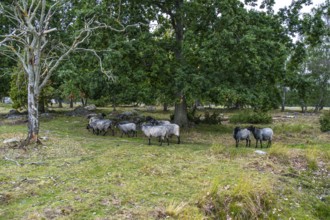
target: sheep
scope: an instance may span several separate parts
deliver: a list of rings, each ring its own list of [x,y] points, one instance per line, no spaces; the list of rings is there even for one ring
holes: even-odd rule
[[[112,130],[112,135],[114,135],[114,129],[112,128],[113,124],[114,123],[110,120],[106,119],[95,119],[95,117],[92,121],[91,119],[90,122],[87,126],[88,128],[92,128],[93,129],[93,133],[99,135],[102,131],[104,137],[105,135],[109,129]]]
[[[180,129],[179,125],[171,123],[167,124],[169,123],[166,123],[163,125],[162,126],[166,127],[167,131],[167,136],[170,137],[173,135],[177,136],[178,141],[177,144],[180,144]]]
[[[167,133],[168,133],[168,129],[164,126],[154,126],[151,124],[142,123],[141,129],[145,135],[146,136],[147,136],[149,141],[149,145],[151,144],[151,140],[150,142],[151,137],[160,137],[161,141],[160,142],[160,146],[162,146],[162,143],[166,137],[167,141],[167,142],[169,146],[169,141]]]
[[[260,141],[261,149],[262,147],[262,141],[264,141],[268,140],[267,148],[268,147],[270,147],[272,143],[273,130],[270,128],[265,128],[259,129],[253,126],[251,126],[247,129],[250,130],[252,132],[254,137],[255,137],[256,141],[256,149],[258,145],[258,141]]]
[[[93,134],[97,133],[96,126],[97,122],[96,124],[97,120],[92,120],[94,121],[89,122],[89,125],[88,123],[86,128],[88,131],[92,130]]]
[[[136,125],[135,123],[118,123],[117,125],[116,123],[116,127],[118,127],[122,132],[121,136],[122,138],[123,134],[127,134],[129,137],[129,133],[132,133],[133,136],[132,137],[136,136],[137,138],[137,134]]]
[[[234,131],[233,136],[236,141],[236,147],[238,147],[239,141],[242,140],[246,140],[246,147],[250,146],[251,142],[250,137],[250,130],[249,130],[245,128],[235,127]]]
[[[89,122],[86,127],[87,130],[89,131],[93,130],[92,131],[94,135],[97,131],[95,130],[96,126],[95,121],[103,119],[104,116],[102,115],[98,115],[94,114],[96,115],[90,115],[86,118],[89,118]]]
[[[111,120],[107,119],[102,119],[104,120],[98,120],[97,123],[97,128],[100,132],[102,131],[104,132],[103,137],[106,134],[109,129],[112,131],[112,135],[114,136],[113,122]]]

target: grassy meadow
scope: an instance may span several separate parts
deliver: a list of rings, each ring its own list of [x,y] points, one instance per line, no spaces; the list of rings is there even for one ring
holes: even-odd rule
[[[273,111],[274,120],[272,124],[264,125],[273,128],[275,135],[271,148],[255,149],[255,141],[252,136],[251,148],[245,148],[245,142],[241,142],[237,149],[232,134],[235,124],[231,124],[226,121],[218,125],[199,124],[181,131],[181,144],[176,144],[176,139],[172,138],[169,145],[159,146],[158,141],[153,138],[151,146],[140,130],[137,138],[120,137],[119,130],[116,135],[96,136],[86,130],[88,120],[81,116],[66,116],[65,112],[71,109],[52,109],[59,112],[48,118],[41,118],[40,134],[42,145],[29,145],[26,151],[8,146],[2,142],[12,137],[25,138],[27,134],[27,124],[21,121],[16,122],[3,118],[10,109],[9,105],[0,104],[0,219],[93,219],[97,220],[116,219],[236,219],[294,219],[299,220],[330,219],[330,133],[321,133],[317,114],[297,114],[296,118],[284,117],[293,113]],[[170,112],[165,113],[159,110],[148,112],[142,107],[139,111],[145,115],[150,115],[158,119],[169,119]],[[100,112],[110,113],[112,108],[99,108]],[[233,112],[223,111],[224,116],[229,117]],[[130,107],[117,109],[121,111],[130,111]],[[255,150],[262,150],[267,154],[257,154]]]

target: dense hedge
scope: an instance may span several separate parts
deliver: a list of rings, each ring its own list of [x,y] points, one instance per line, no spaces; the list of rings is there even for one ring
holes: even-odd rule
[[[272,119],[271,115],[265,112],[264,112],[245,111],[232,115],[229,119],[229,121],[232,123],[244,123],[261,124],[268,124],[272,123]]]

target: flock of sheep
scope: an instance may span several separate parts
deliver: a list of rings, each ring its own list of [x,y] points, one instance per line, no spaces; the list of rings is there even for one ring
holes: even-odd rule
[[[87,126],[87,129],[97,135],[103,134],[104,135],[110,130],[113,136],[115,132],[115,128],[118,128],[121,132],[121,137],[124,135],[135,137],[137,137],[137,132],[138,126],[144,134],[148,139],[148,144],[151,145],[151,138],[154,137],[159,138],[160,146],[166,140],[169,146],[169,137],[173,136],[173,135],[177,137],[177,143],[180,144],[180,127],[176,124],[163,120],[157,120],[149,116],[145,119],[147,120],[141,124],[137,124],[133,122],[125,121],[119,121],[104,119],[104,115],[96,115],[89,118],[89,122]],[[273,130],[270,128],[265,128],[259,129],[253,126],[249,126],[251,127],[245,128],[235,127],[234,131],[233,136],[236,142],[236,146],[237,148],[240,140],[246,140],[246,147],[251,145],[251,140],[250,138],[251,132],[256,140],[256,148],[259,142],[262,149],[262,141],[268,141],[267,147],[270,147],[272,140],[273,134]]]
[[[151,144],[151,137],[155,137],[159,138],[160,146],[166,140],[169,146],[169,138],[173,135],[177,137],[177,143],[180,144],[180,127],[176,124],[174,124],[168,121],[162,121],[156,120],[151,117],[147,117],[147,121],[139,125],[133,122],[123,121],[116,121],[107,119],[103,119],[104,115],[96,115],[98,116],[93,116],[89,118],[89,122],[86,128],[94,134],[99,135],[101,134],[105,135],[111,129],[113,136],[115,132],[114,129],[117,128],[121,131],[121,137],[124,135],[130,136],[131,135],[132,137],[137,136],[137,130],[138,126],[139,126],[146,137],[148,137],[149,145]]]

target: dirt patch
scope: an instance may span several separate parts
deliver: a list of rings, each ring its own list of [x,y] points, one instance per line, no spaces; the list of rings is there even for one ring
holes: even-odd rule
[[[246,169],[253,169],[258,171],[261,172],[269,173],[278,174],[282,172],[282,170],[275,167],[274,164],[272,164],[267,161],[257,160],[259,161],[253,161],[249,163],[245,166],[243,167]]]
[[[44,215],[46,218],[47,219],[56,219],[62,216],[67,216],[75,210],[70,206],[66,206],[66,207],[55,208],[55,209],[48,208],[44,210]]]

